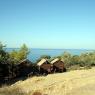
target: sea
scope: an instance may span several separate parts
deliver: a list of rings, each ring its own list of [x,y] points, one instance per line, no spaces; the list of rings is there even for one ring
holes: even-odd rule
[[[93,51],[95,50],[80,49],[42,49],[33,48],[29,49],[30,51],[29,56],[28,54],[28,59],[33,62],[36,62],[38,58],[39,59],[42,55],[48,55],[52,57],[57,56],[64,54],[64,52],[68,52],[72,54],[73,55],[80,55],[82,53]],[[11,52],[13,50],[19,50],[19,48],[8,48],[4,49],[8,52]]]

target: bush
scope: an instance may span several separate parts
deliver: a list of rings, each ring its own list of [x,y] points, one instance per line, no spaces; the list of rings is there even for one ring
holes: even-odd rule
[[[72,65],[74,66],[70,66],[68,69],[69,71],[74,70],[80,70],[82,68],[78,65]]]
[[[91,67],[89,64],[89,66],[85,66],[84,69],[88,69],[86,70],[91,69]]]

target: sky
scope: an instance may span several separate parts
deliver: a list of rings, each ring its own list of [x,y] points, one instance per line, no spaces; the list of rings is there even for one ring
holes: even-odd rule
[[[13,48],[20,47],[24,42],[28,47],[33,48],[48,48],[75,49],[95,49],[95,0],[0,0],[0,40],[2,43],[7,45],[7,47],[15,47]]]

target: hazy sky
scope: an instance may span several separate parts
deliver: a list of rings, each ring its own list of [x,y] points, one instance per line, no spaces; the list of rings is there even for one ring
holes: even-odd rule
[[[18,47],[22,44],[25,43],[29,46],[27,47],[38,48],[73,48],[77,49],[81,48],[90,49],[95,49],[95,0],[0,0],[0,41],[7,45],[7,47]]]

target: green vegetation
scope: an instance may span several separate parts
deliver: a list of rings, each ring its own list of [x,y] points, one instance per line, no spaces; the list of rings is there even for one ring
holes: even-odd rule
[[[25,44],[24,43],[18,51],[17,50],[13,50],[13,51],[9,53],[5,51],[4,47],[7,47],[0,42],[0,62],[9,61],[10,59],[10,62],[15,63],[16,63],[24,59],[26,59],[28,54],[29,54],[29,50]]]
[[[71,68],[80,69],[82,67],[89,68],[93,66],[95,66],[95,51],[91,52],[89,52],[83,53],[79,55],[73,55],[68,52],[64,52],[62,55],[54,57],[52,57],[48,55],[42,55],[37,61],[37,62],[41,60],[43,58],[45,58],[49,60],[50,61],[57,57],[58,58],[59,58],[63,61],[64,61],[66,68],[73,69]],[[10,60],[10,62],[15,64],[24,59],[26,59],[28,54],[29,54],[29,50],[25,44],[23,44],[19,50],[12,50],[14,51],[7,53],[9,52],[6,52],[4,48],[7,47],[1,43],[0,44],[0,62]]]
[[[20,64],[16,65],[16,64],[20,62],[21,60],[26,59],[28,54],[29,54],[29,50],[25,44],[23,44],[19,50],[14,50],[11,52],[6,52],[5,49],[6,46],[1,43],[0,44],[0,76],[3,78],[1,79],[0,77],[0,81],[2,85],[2,81],[4,83],[7,81],[5,80],[5,82],[2,80],[7,79],[6,78],[6,76],[10,78],[9,80],[11,80],[11,81],[15,79],[15,78],[19,78],[21,73],[22,73],[22,70],[24,74],[25,73],[24,69],[19,68],[18,65]],[[73,55],[68,52],[64,52],[62,55],[54,57],[52,57],[48,55],[43,55],[36,61],[40,61],[42,58],[46,58],[50,63],[53,59],[57,58],[61,59],[64,62],[65,66],[65,67],[68,71],[73,70],[85,69],[89,69],[93,66],[95,66],[95,51],[91,52],[86,52],[79,55]],[[18,87],[14,88],[10,88],[12,89],[6,88],[6,92],[5,89],[4,87],[4,89],[0,89],[0,95],[29,95],[32,93],[30,92],[27,94],[28,93],[19,92],[23,90],[22,89]],[[35,72],[35,73],[33,72],[34,75],[36,74],[36,76],[38,72],[39,73],[38,69],[36,67],[36,63],[34,67],[33,66],[33,71],[36,71]],[[42,93],[36,91],[32,94],[35,95],[42,95]],[[30,66],[31,65],[26,65],[29,67],[27,68],[32,68],[28,66]],[[27,71],[30,70],[28,69],[25,67],[23,67],[27,69]],[[9,63],[7,64],[2,64],[4,63]],[[47,95],[46,93],[45,95]]]
[[[9,59],[9,55],[4,49],[5,46],[0,42],[0,62],[2,62]]]
[[[24,43],[18,51],[14,50],[11,52],[10,51],[10,55],[9,53],[10,57],[14,62],[15,63],[16,63],[24,59],[26,59],[28,54],[29,54],[29,50],[25,44]]]
[[[84,69],[89,69],[93,66],[95,66],[95,51],[90,52],[86,52],[79,55],[73,55],[68,52],[65,51],[62,55],[53,57],[51,57],[48,55],[43,55],[38,59],[36,63],[42,59],[43,58],[49,59],[48,60],[49,62],[56,58],[58,58],[62,60],[65,64],[65,67],[69,69],[70,70]]]
[[[95,51],[91,52],[82,53],[81,55],[71,55],[70,53],[66,52],[65,52],[60,56],[61,60],[63,60],[65,64],[66,68],[68,68],[72,70],[73,69],[81,69],[83,67],[87,69],[93,67],[91,66],[95,66]]]

